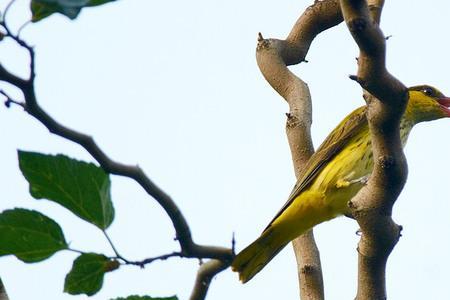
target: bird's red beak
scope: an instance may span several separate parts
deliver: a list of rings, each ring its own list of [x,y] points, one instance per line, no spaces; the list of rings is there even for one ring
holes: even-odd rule
[[[444,112],[446,113],[447,117],[450,117],[450,97],[446,97],[444,96],[437,99],[437,100],[441,107]]]

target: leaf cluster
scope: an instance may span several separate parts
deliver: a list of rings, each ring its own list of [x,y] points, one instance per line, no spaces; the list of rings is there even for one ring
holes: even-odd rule
[[[111,182],[108,174],[101,168],[92,163],[75,160],[63,155],[47,155],[39,153],[23,151],[18,151],[19,166],[28,183],[31,196],[37,199],[46,199],[59,204],[80,218],[92,224],[106,234],[106,230],[112,223],[114,219],[114,209],[110,194]],[[84,294],[91,296],[98,292],[102,287],[105,274],[118,269],[121,265],[119,259],[125,260],[120,257],[108,257],[102,254],[81,252],[70,248],[66,240],[62,229],[58,223],[49,217],[37,211],[20,208],[4,210],[0,215],[0,256],[13,255],[22,261],[28,263],[40,262],[50,257],[57,252],[63,250],[71,250],[81,253],[74,261],[72,268],[65,278],[64,291],[72,295]],[[163,299],[172,300],[177,298],[149,298],[132,296],[125,299]]]

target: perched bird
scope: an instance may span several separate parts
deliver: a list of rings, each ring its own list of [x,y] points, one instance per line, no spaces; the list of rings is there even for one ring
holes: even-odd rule
[[[365,105],[355,110],[350,114],[335,128],[309,160],[303,170],[287,201],[258,238],[235,257],[231,266],[233,271],[239,272],[239,279],[244,283],[251,279],[280,251],[292,240],[318,224],[334,218],[347,212],[347,203],[365,184],[373,169],[373,156]],[[409,88],[409,101],[400,124],[400,133],[403,147],[412,128],[416,123],[450,117],[450,97],[446,97],[437,89],[427,85],[421,85]]]

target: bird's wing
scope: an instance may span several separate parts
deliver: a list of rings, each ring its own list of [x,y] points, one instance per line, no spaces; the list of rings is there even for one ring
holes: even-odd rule
[[[298,195],[303,192],[316,177],[327,163],[333,159],[348,143],[364,126],[367,126],[366,110],[366,106],[362,106],[352,112],[332,131],[308,161],[302,171],[299,175],[298,180],[293,189],[287,201],[281,209],[275,216],[264,231],[268,229],[275,219],[276,219],[287,209]]]

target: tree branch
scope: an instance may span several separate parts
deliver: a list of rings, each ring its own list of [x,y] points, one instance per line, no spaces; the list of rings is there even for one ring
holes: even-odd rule
[[[399,123],[408,101],[408,96],[406,87],[386,70],[385,61],[385,38],[378,26],[384,1],[370,0],[369,5],[363,0],[341,0],[341,9],[347,25],[360,50],[358,62],[358,74],[354,79],[371,94],[365,93],[365,98],[368,104],[368,118],[372,141],[372,148],[375,160],[374,170],[368,183],[349,203],[350,210],[361,228],[361,237],[358,247],[358,289],[356,299],[386,299],[385,270],[388,257],[396,244],[400,236],[401,227],[394,223],[391,217],[392,207],[403,187],[407,176],[407,165],[400,140]]]
[[[161,205],[171,220],[176,232],[176,239],[179,241],[182,251],[186,257],[228,259],[233,255],[230,249],[217,247],[203,246],[195,244],[192,239],[190,229],[185,218],[172,198],[156,185],[144,172],[139,166],[132,166],[123,164],[112,160],[106,154],[95,142],[93,138],[83,133],[78,132],[67,127],[59,123],[43,110],[37,102],[34,90],[34,85],[30,81],[22,91],[24,94],[27,112],[41,122],[52,133],[74,142],[80,145],[88,151],[97,161],[105,171],[112,174],[131,178],[140,184],[143,189]]]
[[[119,255],[115,258],[122,260],[124,264],[129,265],[133,265],[138,266],[142,268],[146,267],[144,266],[158,260],[166,260],[173,257],[184,257],[182,253],[180,252],[173,252],[171,253],[165,254],[158,256],[150,258],[146,258],[146,259],[139,261],[131,261],[127,259],[120,255]]]
[[[127,177],[133,179],[151,196],[160,204],[171,220],[176,232],[176,236],[181,248],[181,252],[176,252],[178,256],[189,258],[209,258],[214,259],[220,262],[222,267],[220,269],[216,267],[216,273],[221,271],[230,265],[231,260],[234,255],[233,249],[221,247],[198,245],[193,241],[190,229],[186,220],[182,213],[172,198],[155,184],[144,172],[139,166],[133,166],[120,163],[113,160],[99,147],[91,136],[82,133],[69,128],[58,122],[47,113],[39,104],[36,97],[34,84],[35,74],[35,54],[33,48],[19,37],[11,32],[5,22],[5,15],[0,24],[6,31],[6,37],[11,38],[28,51],[30,59],[30,70],[29,79],[23,79],[14,75],[0,65],[0,81],[5,81],[15,86],[21,90],[24,96],[25,103],[21,105],[28,113],[42,123],[50,132],[80,145],[95,159],[106,172],[116,175]],[[8,104],[19,104],[19,102],[13,101],[3,92]],[[213,276],[213,269],[209,269],[209,275]],[[162,259],[168,258],[164,256],[155,258]],[[203,288],[209,287],[209,283]],[[176,255],[169,254],[168,257]],[[148,259],[153,262],[155,259]],[[199,280],[206,277],[202,276]],[[201,298],[191,298],[194,299],[203,299]],[[206,271],[202,271],[202,275]]]
[[[7,70],[4,67],[0,62],[0,78],[4,81],[12,85],[20,88],[21,87],[25,87],[26,83],[26,81],[11,73]]]
[[[342,18],[338,0],[316,1],[305,11],[296,22],[286,40],[270,39],[265,39],[259,34],[256,56],[258,65],[264,77],[269,83],[287,102],[289,106],[289,111],[287,115],[286,130],[295,171],[297,176],[314,151],[311,138],[310,128],[312,120],[312,109],[310,92],[307,84],[291,72],[287,67],[288,65],[297,64],[305,60],[306,55],[313,40],[319,33],[340,23]],[[312,230],[293,241],[293,245],[297,260],[300,291],[300,297],[305,300],[324,299],[323,281],[319,254]]]
[[[231,261],[226,261],[222,260],[212,259],[207,262],[202,264],[198,270],[196,280],[191,294],[189,300],[201,300],[205,299],[208,290],[211,282],[215,275],[216,275],[230,266]]]

